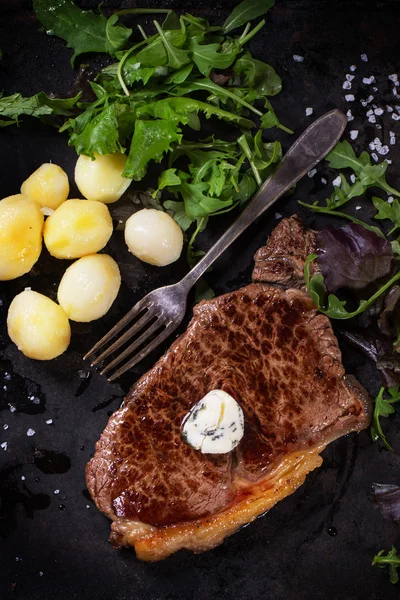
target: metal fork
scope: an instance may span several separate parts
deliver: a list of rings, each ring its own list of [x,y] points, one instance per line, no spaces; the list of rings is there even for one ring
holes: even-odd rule
[[[309,126],[291,147],[272,176],[264,182],[247,207],[236,220],[189,273],[178,283],[153,290],[142,299],[86,354],[85,359],[92,357],[101,350],[101,354],[91,362],[92,366],[101,363],[133,338],[132,343],[120,353],[103,368],[102,374],[109,373],[109,381],[113,381],[144,358],[166,339],[181,323],[185,314],[188,292],[201,276],[241,233],[321,160],[325,157],[341,137],[347,123],[345,115],[338,110],[332,110],[318,119]],[[123,329],[131,323],[134,319],[138,319],[131,327],[107,347],[108,343]]]

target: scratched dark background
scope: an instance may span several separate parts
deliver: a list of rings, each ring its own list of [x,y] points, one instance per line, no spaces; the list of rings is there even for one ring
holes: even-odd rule
[[[399,483],[400,458],[373,445],[367,431],[335,442],[324,452],[324,463],[297,492],[213,551],[198,556],[183,551],[158,564],[139,563],[133,550],[114,551],[108,543],[109,521],[94,508],[85,488],[84,469],[110,413],[117,408],[130,385],[157,358],[156,354],[143,366],[134,370],[119,384],[110,385],[81,361],[84,353],[140,296],[159,285],[176,281],[185,271],[185,262],[160,270],[140,263],[125,251],[121,235],[117,233],[107,249],[120,263],[123,280],[121,292],[109,315],[99,323],[87,325],[73,324],[72,344],[65,355],[51,362],[35,362],[24,357],[7,338],[5,323],[8,306],[14,295],[29,286],[54,298],[65,264],[44,253],[30,275],[0,285],[0,443],[7,442],[7,450],[0,449],[0,600],[109,600],[210,600],[218,598],[289,600],[328,599],[357,600],[398,598],[399,589],[391,585],[385,572],[370,567],[373,554],[400,541],[400,529],[382,518],[369,499],[372,482]],[[282,121],[299,134],[313,118],[334,107],[352,111],[355,118],[347,128],[360,131],[354,146],[362,150],[377,136],[388,145],[390,130],[400,136],[400,128],[385,108],[399,104],[387,75],[400,72],[400,3],[393,1],[372,2],[312,0],[280,0],[267,18],[267,25],[251,46],[254,56],[271,63],[283,78],[284,90],[273,102]],[[69,67],[70,52],[62,41],[40,33],[28,1],[0,0],[0,47],[4,54],[0,64],[0,88],[7,94],[17,91],[27,95],[43,90],[63,96],[76,88],[76,73]],[[50,160],[63,166],[71,178],[76,158],[66,139],[51,129],[25,119],[22,126],[0,130],[0,197],[18,193],[21,182],[39,165]],[[321,165],[314,178],[304,178],[293,195],[286,198],[248,230],[217,264],[208,279],[218,294],[249,282],[254,253],[280,218],[296,212],[296,200],[324,197],[326,187],[321,181],[321,176],[332,182],[332,175]],[[172,7],[222,22],[235,3],[219,0],[194,3],[183,0],[157,0],[140,6]],[[374,396],[380,384],[374,366],[347,347],[339,337],[347,370],[356,375]],[[373,104],[386,110],[377,120],[380,129],[367,121],[360,100],[374,94]],[[229,221],[221,216],[198,241],[206,249]],[[400,452],[399,418],[390,418],[383,423],[395,451]],[[356,65],[351,92],[341,89],[350,65]],[[102,8],[136,6],[133,0],[103,3]],[[400,165],[399,145],[393,145],[387,157]],[[326,222],[299,211],[310,225],[320,227]],[[390,167],[389,182],[400,187],[400,173]],[[361,82],[363,77],[376,76],[376,91]],[[367,220],[372,213],[365,207],[357,213]],[[354,93],[356,102],[347,103],[344,94]],[[285,148],[290,144],[290,135],[280,136]],[[305,117],[306,106],[315,109],[313,117]],[[305,58],[301,64],[293,60],[294,53]],[[362,52],[368,55],[368,63],[360,59]],[[30,427],[36,434],[30,438],[26,433]]]

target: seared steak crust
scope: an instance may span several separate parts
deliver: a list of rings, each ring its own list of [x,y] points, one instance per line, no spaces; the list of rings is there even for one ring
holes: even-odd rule
[[[319,314],[307,294],[300,289],[284,289],[262,284],[252,284],[239,290],[197,305],[187,331],[175,341],[167,353],[130,391],[122,408],[113,414],[96,447],[96,453],[87,466],[87,486],[99,509],[115,521],[113,539],[119,543],[135,544],[143,534],[143,527],[153,531],[196,522],[198,528],[210,522],[207,518],[224,514],[271,487],[273,479],[286,460],[296,456],[305,469],[297,484],[301,483],[307,471],[319,465],[318,453],[330,441],[346,433],[364,428],[368,422],[366,393],[356,381],[346,377],[341,361],[341,355],[328,318]],[[204,455],[188,446],[181,438],[180,429],[183,418],[193,405],[212,389],[224,389],[240,403],[245,415],[245,434],[238,447],[230,455]],[[268,280],[273,277],[272,257],[283,252],[283,242],[274,231],[264,253],[259,250],[254,278]],[[298,250],[292,245],[292,272],[281,270],[278,275],[280,283],[297,281],[299,288],[302,257],[299,238]],[[146,550],[141,557],[149,559],[160,558],[183,546],[201,550],[216,544],[187,543],[184,536],[171,550]],[[301,223],[292,217],[279,225],[283,236],[294,232],[300,237]],[[242,523],[237,520],[235,527],[222,525],[216,543]],[[308,246],[305,255],[315,239],[314,234],[303,230]],[[306,465],[305,455],[314,453],[313,466]],[[143,526],[140,534],[134,534],[139,525]],[[264,276],[260,264],[266,264]],[[296,489],[294,484],[284,495]]]

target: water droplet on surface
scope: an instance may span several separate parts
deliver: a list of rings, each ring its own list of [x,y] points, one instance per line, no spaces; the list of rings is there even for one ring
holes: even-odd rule
[[[327,531],[328,533],[331,537],[335,537],[337,534],[338,533],[336,528],[332,526],[330,527],[329,527]]]
[[[65,511],[66,509],[66,508],[64,504],[60,504],[58,508],[62,511]]]

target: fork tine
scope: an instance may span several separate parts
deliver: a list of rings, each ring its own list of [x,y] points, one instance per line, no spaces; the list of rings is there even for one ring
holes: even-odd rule
[[[120,321],[91,348],[84,357],[84,361],[94,354],[99,350],[106,344],[122,329],[132,320],[136,317],[145,306],[145,302],[148,296],[148,294],[138,302],[136,304]],[[152,308],[152,303],[147,306],[147,308]]]
[[[107,365],[105,367],[101,372],[101,374],[105,374],[110,371],[113,367],[117,365],[124,359],[130,355],[146,341],[146,339],[154,333],[164,325],[164,322],[159,316],[156,321],[146,330],[130,345],[126,349]]]
[[[161,344],[175,329],[179,325],[173,322],[169,322],[164,330],[137,354],[129,361],[124,364],[124,365],[108,378],[109,382],[113,381],[119,377],[129,369],[138,363],[157,347],[160,343]]]
[[[137,322],[133,325],[101,354],[91,363],[91,366],[94,366],[101,362],[108,356],[120,347],[127,341],[133,337],[141,330],[156,316],[154,312],[154,307],[151,307],[141,316]]]

